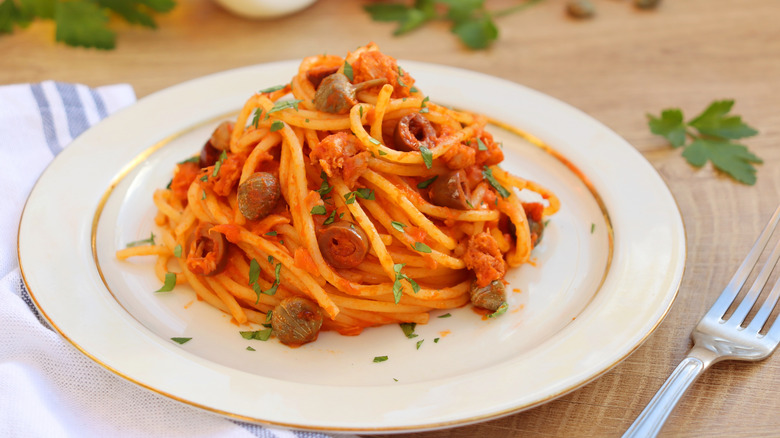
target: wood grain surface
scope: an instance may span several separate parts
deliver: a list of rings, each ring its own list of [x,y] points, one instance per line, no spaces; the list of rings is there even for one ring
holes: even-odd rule
[[[687,236],[687,263],[678,298],[666,319],[641,348],[608,373],[580,389],[537,408],[479,424],[414,435],[421,437],[522,437],[620,436],[687,352],[690,331],[727,282],[780,199],[780,2],[773,0],[666,0],[654,11],[637,10],[628,0],[593,0],[598,12],[591,20],[578,21],[565,16],[563,0],[546,0],[524,11],[498,19],[500,38],[489,51],[468,51],[450,33],[446,23],[434,23],[405,36],[392,37],[393,24],[371,22],[360,1],[321,0],[298,14],[269,21],[252,21],[232,16],[208,0],[180,0],[175,11],[158,17],[159,29],[154,31],[118,23],[118,44],[115,51],[99,51],[68,47],[54,43],[54,27],[49,23],[37,23],[0,39],[0,84],[58,80],[97,86],[125,82],[133,86],[139,98],[182,81],[240,66],[301,57],[324,52],[342,54],[371,40],[395,57],[467,68],[514,81],[572,104],[616,131],[645,156],[665,180],[676,199],[685,224]],[[662,432],[662,436],[688,437],[711,436],[733,437],[780,436],[780,354],[759,363],[727,362],[717,364],[695,383]],[[743,142],[765,162],[758,166],[758,181],[753,187],[739,184],[708,167],[692,168],[677,151],[649,132],[645,114],[679,106],[690,118],[714,99],[736,99],[735,111],[761,133]],[[491,10],[514,5],[517,1],[486,1]]]

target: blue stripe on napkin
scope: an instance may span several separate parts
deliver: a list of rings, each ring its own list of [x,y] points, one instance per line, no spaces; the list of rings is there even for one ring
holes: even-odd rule
[[[62,98],[63,103],[66,113],[70,135],[74,139],[90,126],[87,120],[84,106],[77,92],[75,85],[61,82],[55,82],[56,88]]]
[[[30,86],[33,95],[39,108],[42,121],[44,134],[47,145],[53,155],[57,155],[61,149],[56,134],[52,112],[48,101],[40,83],[37,83]]]

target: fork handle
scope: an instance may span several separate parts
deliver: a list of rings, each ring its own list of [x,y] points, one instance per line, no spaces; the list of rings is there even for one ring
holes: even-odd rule
[[[682,360],[642,412],[623,436],[623,438],[650,437],[655,437],[659,432],[670,414],[682,398],[686,391],[691,385],[713,362],[712,353],[698,354],[704,352],[695,347],[686,358]]]

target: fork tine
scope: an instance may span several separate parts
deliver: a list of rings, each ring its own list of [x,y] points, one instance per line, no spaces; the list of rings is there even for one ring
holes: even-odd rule
[[[741,289],[750,273],[758,260],[771,235],[775,228],[780,217],[780,206],[779,206],[756,241],[748,254],[730,281],[706,315],[717,318],[722,318]]]
[[[766,284],[780,256],[780,240],[775,246],[752,285],[749,291],[745,296],[742,301],[729,319],[729,323],[736,325],[742,324],[750,310],[754,305]]]
[[[777,281],[772,288],[772,290],[751,322],[746,329],[756,332],[759,332],[763,327],[777,303],[780,296],[780,281]],[[770,330],[775,330],[775,336],[780,336],[780,317],[773,324],[773,326]],[[766,335],[770,336],[769,330]]]

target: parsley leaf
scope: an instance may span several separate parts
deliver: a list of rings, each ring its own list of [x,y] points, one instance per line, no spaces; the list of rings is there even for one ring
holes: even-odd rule
[[[322,182],[320,187],[317,191],[322,199],[325,199],[325,195],[326,195],[332,191],[333,187],[329,185],[329,182],[328,177],[325,171],[321,171],[321,175]]]
[[[404,264],[394,264],[395,280],[393,286],[393,292],[396,305],[400,300],[403,293],[403,287],[400,280],[406,280],[411,286],[414,293],[418,293],[421,287],[412,279],[405,274],[401,273],[401,269],[406,265]]]
[[[648,114],[648,125],[652,133],[665,137],[674,148],[684,147],[682,155],[693,166],[700,167],[710,161],[715,168],[727,174],[736,180],[745,184],[752,185],[756,183],[756,168],[752,165],[764,162],[744,146],[732,141],[756,135],[758,131],[742,121],[741,116],[729,115],[734,104],[734,100],[721,100],[712,102],[701,114],[686,123],[680,109],[667,109],[662,111],[659,118]]]
[[[270,338],[272,331],[271,327],[263,330],[251,331],[241,331],[239,332],[242,337],[247,340],[255,340],[266,341]]]
[[[310,213],[313,215],[323,215],[327,214],[327,210],[325,206],[323,205],[316,205],[311,209]]]
[[[429,170],[432,166],[433,156],[431,151],[425,146],[421,145],[419,151],[422,157],[424,164]]]
[[[400,323],[399,325],[401,328],[404,334],[407,338],[411,339],[418,336],[418,335],[414,333],[414,331],[416,327],[416,323]]]
[[[368,200],[375,200],[375,195],[373,190],[366,188],[360,188],[356,190],[348,193],[344,196],[345,200],[345,204],[350,204],[354,203],[357,197]]]
[[[154,292],[168,292],[172,291],[176,283],[177,278],[175,273],[167,272],[165,275],[164,282],[163,286],[159,289]]]
[[[14,25],[24,27],[35,19],[55,20],[55,39],[68,45],[102,49],[113,49],[116,44],[116,33],[108,28],[111,23],[111,15],[115,15],[127,22],[151,28],[157,28],[152,13],[162,13],[170,11],[176,4],[174,0],[26,0],[19,1],[5,0],[0,2],[0,33],[11,33]]]
[[[139,240],[131,242],[129,242],[126,246],[127,248],[136,246],[147,245],[155,245],[155,236],[153,232],[151,232],[150,235],[151,236],[147,239]]]
[[[348,78],[350,82],[353,81],[354,77],[353,69],[351,65],[345,60],[343,68],[343,74]],[[362,105],[361,108],[362,110]]]
[[[174,337],[169,339],[179,344],[183,344],[191,340],[193,338],[189,337]]]
[[[376,363],[383,362],[388,360],[388,356],[377,356],[373,358],[373,362]]]
[[[431,248],[427,245],[421,242],[415,242],[413,246],[413,249],[419,252],[424,253],[430,253],[432,252]]]
[[[421,189],[425,189],[426,188],[435,181],[438,177],[438,175],[435,176],[417,184],[417,187]]]
[[[270,93],[284,89],[287,85],[279,85],[267,88],[266,88],[259,91],[258,93],[265,94]]]
[[[492,168],[491,170],[488,166],[484,166],[482,174],[484,179],[498,192],[501,197],[506,198],[510,196],[511,192],[501,185],[495,178],[492,173]]]
[[[271,125],[270,128],[270,132],[274,132],[280,130],[284,128],[284,124],[283,122],[279,120],[275,120]]]
[[[488,315],[488,318],[495,318],[505,313],[508,309],[508,303],[504,301],[498,308],[496,311]]]
[[[400,232],[405,232],[404,229],[407,225],[397,221],[392,221],[391,224],[391,226],[395,229]]]
[[[485,0],[417,0],[410,6],[400,3],[379,3],[364,6],[364,10],[368,13],[374,21],[389,22],[394,22],[398,24],[392,34],[399,36],[414,30],[431,21],[448,21],[452,23],[451,32],[458,36],[462,43],[472,49],[484,49],[490,46],[498,37],[499,31],[493,19],[519,11],[537,3],[542,0],[528,0],[518,5],[497,11],[490,11],[485,8]]]

